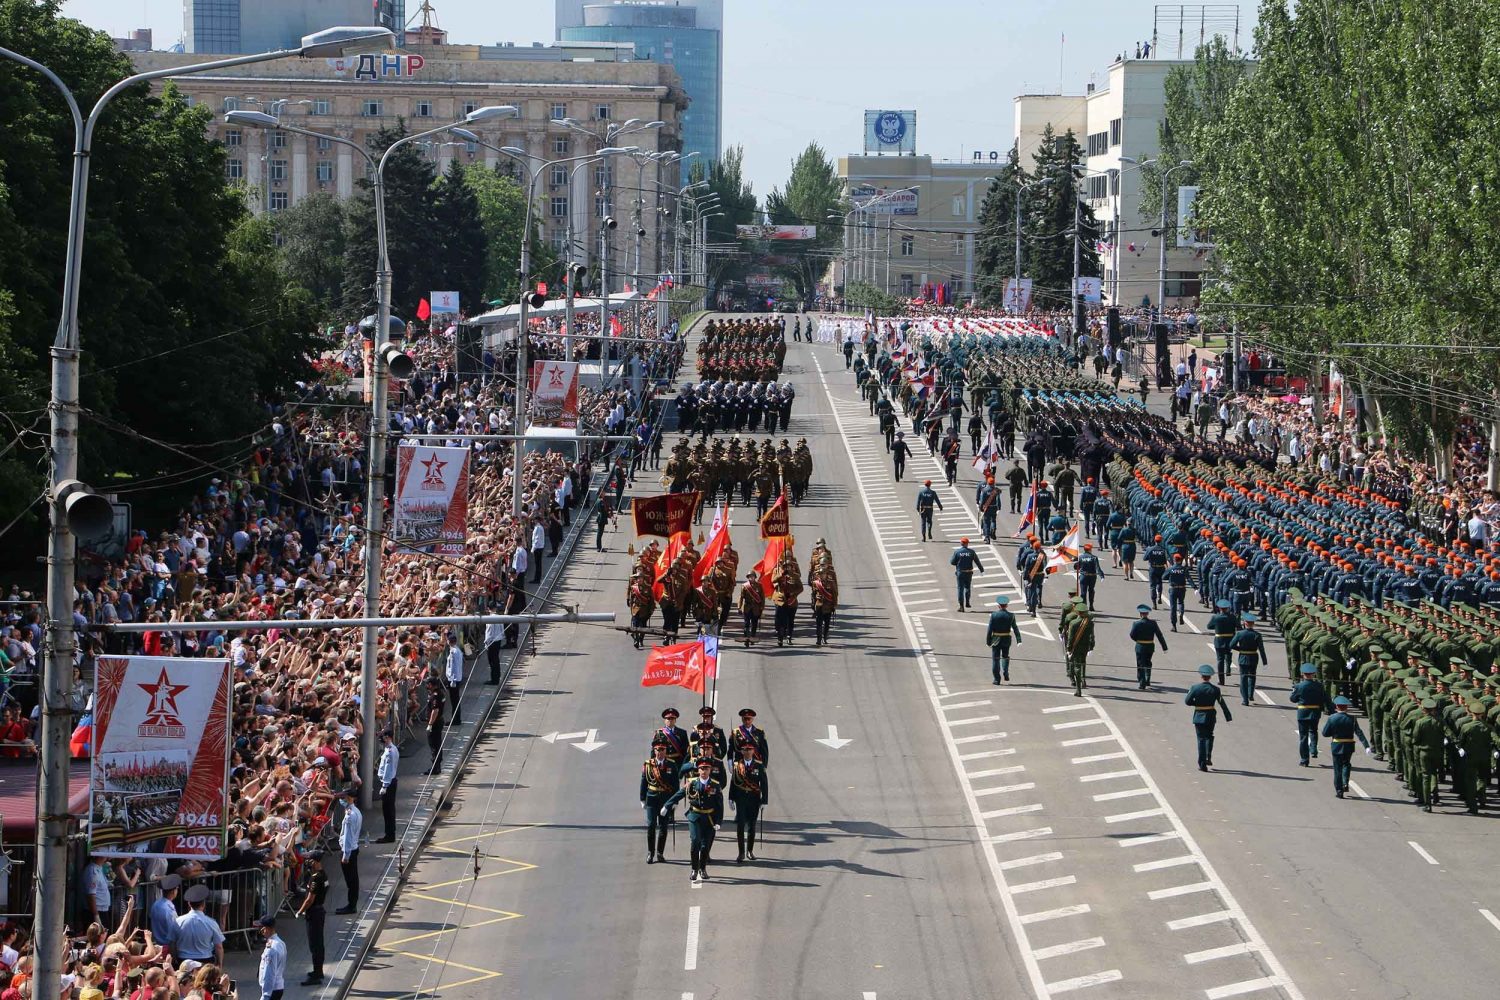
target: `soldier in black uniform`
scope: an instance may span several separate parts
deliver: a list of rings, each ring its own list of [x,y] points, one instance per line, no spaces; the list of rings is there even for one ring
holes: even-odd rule
[[[1138,685],[1140,690],[1145,690],[1151,685],[1151,672],[1153,655],[1158,641],[1163,651],[1167,650],[1167,644],[1157,622],[1149,617],[1151,609],[1149,605],[1141,604],[1136,607],[1140,618],[1132,624],[1128,635],[1134,644],[1136,660]]]
[[[1104,575],[1101,562],[1092,552],[1093,546],[1091,542],[1085,542],[1082,547],[1083,551],[1075,565],[1078,580],[1079,594],[1087,603],[1089,610],[1095,610],[1095,596],[1098,578]]]
[[[669,742],[660,731],[653,737],[652,754],[643,764],[640,785],[640,801],[646,816],[647,826],[648,864],[663,860],[667,832],[671,821],[664,809],[668,799],[676,792],[680,784],[679,770],[668,757]]]
[[[687,817],[691,838],[692,882],[708,878],[708,866],[716,828],[722,823],[723,809],[722,785],[712,779],[713,760],[705,759],[698,763],[697,775],[674,793],[659,810],[659,815],[664,817],[679,800],[687,799]]]
[[[911,448],[904,440],[904,432],[896,432],[895,440],[891,447],[895,478],[897,482],[901,481],[907,460],[911,454]]]
[[[723,751],[715,742],[714,734],[717,728],[710,719],[704,719],[689,736],[691,750],[688,761],[683,765],[679,775],[682,780],[689,780],[698,767],[705,761],[711,762],[711,778],[723,788],[727,786],[727,774],[724,756],[727,746]]]
[[[324,980],[326,900],[329,886],[327,876],[323,868],[323,852],[314,850],[304,856],[308,868],[304,897],[296,912],[297,916],[307,921],[307,936],[312,970],[302,982],[302,987],[321,984]]]
[[[1214,731],[1218,709],[1222,708],[1225,722],[1232,722],[1232,716],[1219,688],[1211,682],[1215,669],[1204,663],[1198,670],[1202,680],[1190,688],[1185,697],[1185,703],[1194,709],[1192,718],[1197,737],[1198,768],[1206,772],[1213,764]]]
[[[745,742],[740,748],[740,756],[732,762],[729,797],[735,806],[736,816],[735,821],[738,850],[737,864],[748,858],[752,861],[756,860],[754,852],[760,810],[768,803],[768,777],[764,764],[757,759],[753,745]]]

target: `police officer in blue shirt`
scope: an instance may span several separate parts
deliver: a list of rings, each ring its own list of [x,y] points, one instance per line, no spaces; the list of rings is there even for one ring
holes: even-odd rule
[[[985,570],[977,555],[969,546],[969,538],[962,537],[958,548],[953,551],[949,564],[955,567],[957,590],[958,612],[962,613],[968,608],[972,607],[972,576],[976,567],[982,575]]]
[[[1310,663],[1303,663],[1300,667],[1301,680],[1295,685],[1290,694],[1290,700],[1296,705],[1299,747],[1300,766],[1309,767],[1309,759],[1318,757],[1318,724],[1324,711],[1332,712],[1334,707],[1324,686],[1316,677],[1316,667]]]

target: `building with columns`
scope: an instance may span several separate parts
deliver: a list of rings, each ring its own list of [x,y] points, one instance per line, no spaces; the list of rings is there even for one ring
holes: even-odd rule
[[[244,186],[252,211],[281,211],[319,192],[348,199],[367,167],[349,147],[286,132],[226,127],[222,115],[233,109],[271,112],[298,126],[363,142],[380,129],[404,121],[411,132],[433,128],[485,105],[515,105],[520,118],[481,124],[472,129],[490,144],[526,149],[535,170],[545,162],[598,149],[607,123],[662,121],[663,127],[634,133],[621,142],[648,152],[681,150],[680,120],[688,102],[676,72],[667,65],[635,60],[629,46],[488,47],[456,45],[409,45],[401,51],[340,59],[290,59],[171,79],[190,100],[213,111],[209,133],[225,145],[228,179]],[[660,166],[615,157],[608,164],[546,168],[537,179],[535,209],[544,238],[561,253],[571,224],[575,260],[592,261],[596,256],[601,219],[612,214],[620,225],[612,239],[611,271],[628,274],[637,227],[643,229],[642,283],[653,280],[660,240],[672,227],[659,210],[668,204],[653,181],[674,190],[682,185],[677,165]],[[479,145],[435,143],[425,151],[441,174],[453,159],[492,165],[515,162]],[[202,61],[188,53],[130,52],[138,71]],[[592,137],[560,123],[566,117],[586,128]]]

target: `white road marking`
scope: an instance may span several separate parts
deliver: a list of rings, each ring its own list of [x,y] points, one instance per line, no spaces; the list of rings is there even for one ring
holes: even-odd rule
[[[1026,831],[1006,834],[988,836],[986,839],[992,844],[1006,843],[1023,840],[1034,839],[1051,836],[1053,832],[1052,827],[1042,827]],[[1014,904],[1006,894],[1003,898],[1006,902],[1009,909],[1013,912]],[[995,868],[999,870],[998,861]]]
[[[970,781],[981,778],[997,776],[1021,772],[1026,770],[1024,764],[990,769],[975,772],[967,774]]]
[[[982,759],[987,759],[996,757],[1012,755],[1016,753],[1016,748],[1006,748],[1001,750],[986,751],[960,755],[957,759],[963,761]]]
[[[1126,758],[1128,755],[1122,751],[1109,753],[1093,755],[1081,757],[1073,758],[1069,762],[1076,765],[1081,764],[1099,762]]]
[[[1140,873],[1193,864],[1197,864],[1199,860],[1196,856],[1185,855],[1177,857],[1135,864],[1132,868],[1136,873]]]
[[[1085,704],[1071,704],[1049,707],[1042,709],[1042,714],[1052,714],[1084,710],[1089,710],[1093,707]]]
[[[990,788],[979,789],[975,791],[976,797],[980,797],[992,795],[1008,793],[1033,789],[1036,787],[1034,782],[1026,782]]]
[[[1100,936],[1095,938],[1082,939],[1036,950],[1033,954],[1038,960],[1043,960],[1067,955],[1104,946],[1105,942]]]
[[[681,996],[681,1000],[694,1000],[694,994],[691,992],[684,992]]]
[[[1005,732],[976,735],[958,738],[953,741],[956,744],[961,745],[993,739],[1005,738],[1010,735]]]
[[[971,701],[942,706],[944,711],[950,711],[974,707],[984,707],[992,704],[992,700],[981,700],[977,701]]]
[[[950,729],[956,727],[964,725],[989,723],[999,721],[1001,717],[998,715],[992,715],[953,720],[947,720],[947,724]]]
[[[697,967],[697,957],[699,938],[701,911],[701,906],[691,906],[688,911],[688,918],[684,967],[684,971],[694,971]]]
[[[876,992],[872,991],[863,991],[862,996],[862,1000],[876,1000],[877,996]]]
[[[1122,847],[1146,846],[1150,844],[1157,843],[1183,836],[1177,832],[1173,832],[1159,833],[1121,839],[1118,843]]]
[[[1064,747],[1070,747],[1094,744],[1113,741],[1116,738],[1112,736],[1096,736],[1092,737],[1079,738],[1062,741],[1060,745]]]
[[[1498,917],[1491,911],[1480,907],[1479,912],[1493,927],[1500,931],[1500,917]]]
[[[1052,728],[1055,730],[1063,730],[1079,728],[1103,724],[1103,718],[1095,718],[1093,719],[1079,720],[1053,724]]]
[[[1114,969],[1046,984],[1049,996],[1121,980],[1123,976],[1119,969]]]
[[[1049,852],[1000,863],[999,867],[1003,870],[1011,870],[1061,860],[1064,855],[1060,852]]]
[[[1148,899],[1153,901],[1204,892],[1214,891],[1214,886],[1208,882],[1200,882],[1150,891],[1147,894]]]
[[[1197,626],[1192,620],[1185,615],[1182,618],[1183,623],[1189,627],[1195,634],[1203,634],[1202,629]]]
[[[1288,985],[1282,977],[1276,976],[1270,976],[1212,988],[1206,991],[1206,1000],[1223,1000],[1227,998],[1265,990],[1278,988]]]
[[[1139,771],[1132,769],[1123,770],[1083,775],[1079,777],[1080,782],[1094,782],[1125,777],[1132,777],[1138,775]]]
[[[1038,802],[1019,806],[1008,807],[994,810],[986,811],[980,813],[981,818],[985,820],[1042,811],[1044,806]]]
[[[1011,893],[1016,894],[1022,894],[1075,884],[1077,880],[1076,876],[1068,875],[1034,882],[1015,885],[1011,887]]]
[[[1255,948],[1245,941],[1235,944],[1185,954],[1184,959],[1187,964],[1198,964],[1209,961],[1251,953]]]
[[[1276,703],[1265,691],[1257,689],[1256,694],[1265,704],[1274,706]]]
[[[1422,858],[1431,865],[1435,866],[1439,865],[1437,859],[1415,841],[1409,841],[1409,846]]]
[[[1100,802],[1111,801],[1135,797],[1150,796],[1153,792],[1148,788],[1138,788],[1097,794],[1092,797],[1093,801]]]
[[[1174,920],[1167,922],[1166,926],[1171,930],[1179,930],[1202,926],[1209,924],[1229,921],[1235,919],[1235,914],[1227,910],[1223,910]]]
[[[1028,914],[1017,915],[1020,924],[1027,925],[1084,914],[1091,912],[1091,907],[1087,904],[1077,904]]]
[[[1348,789],[1354,793],[1357,796],[1364,799],[1371,799],[1370,795],[1363,790],[1358,784],[1351,780],[1348,783]]]

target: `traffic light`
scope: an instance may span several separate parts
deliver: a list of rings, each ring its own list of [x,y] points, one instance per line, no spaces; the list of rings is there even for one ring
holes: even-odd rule
[[[603,221],[603,227],[608,230],[612,231],[616,229],[618,224],[616,220],[611,216],[607,216]]]
[[[522,297],[525,304],[532,309],[538,309],[542,307],[547,300],[547,287],[545,283],[538,282],[533,291],[523,293]]]
[[[54,500],[72,532],[83,538],[97,538],[109,530],[113,523],[113,508],[109,501],[78,480],[68,479],[56,484]]]

